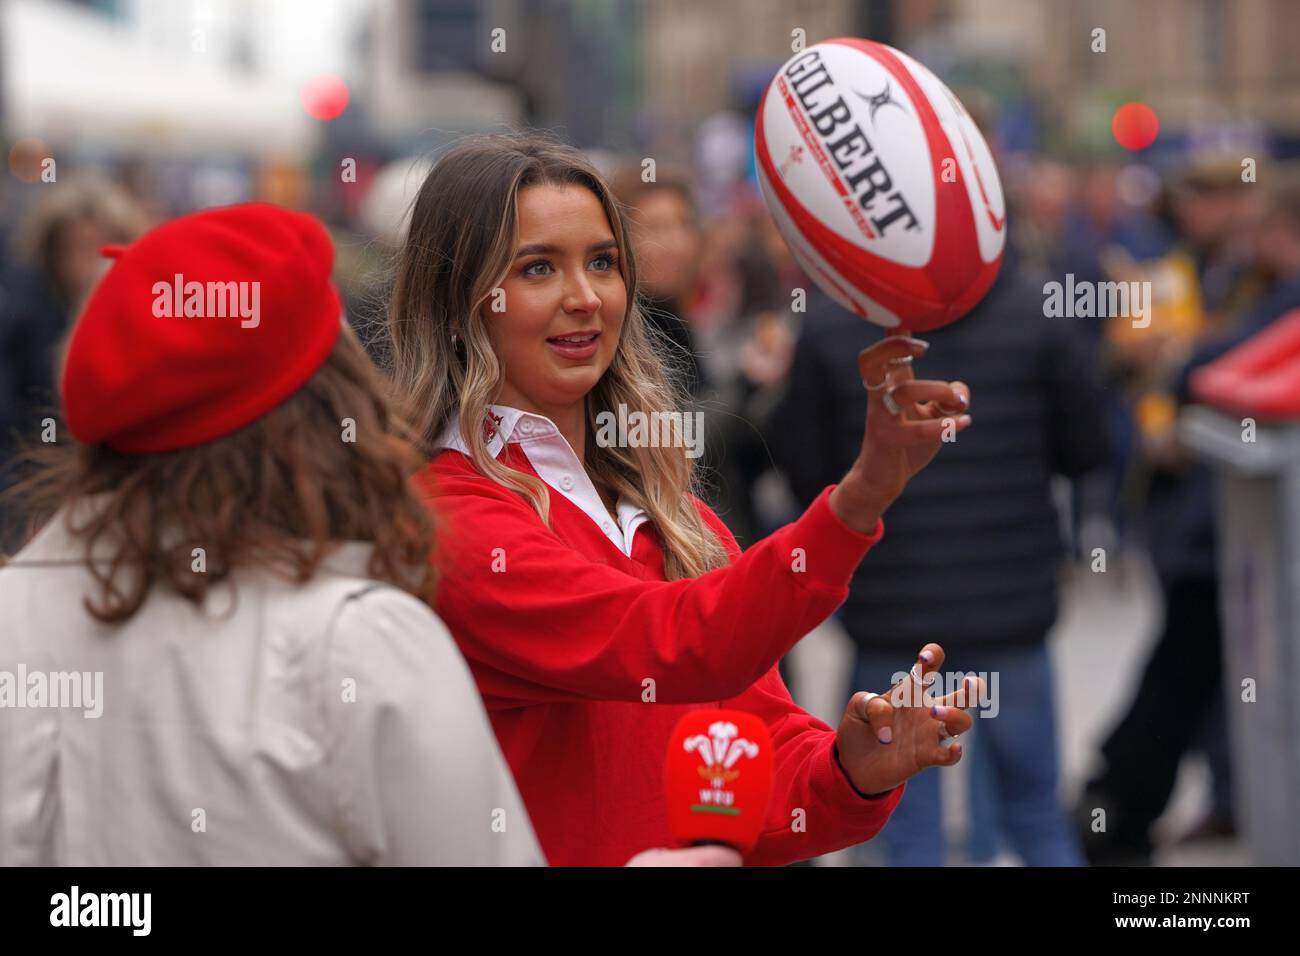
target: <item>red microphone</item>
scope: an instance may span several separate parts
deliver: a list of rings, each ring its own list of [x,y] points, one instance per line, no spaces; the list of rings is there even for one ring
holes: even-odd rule
[[[679,720],[670,739],[665,774],[670,829],[675,839],[684,845],[725,844],[744,854],[754,847],[761,833],[772,786],[772,750],[769,734],[762,720],[752,714],[729,710],[710,709],[691,712]]]

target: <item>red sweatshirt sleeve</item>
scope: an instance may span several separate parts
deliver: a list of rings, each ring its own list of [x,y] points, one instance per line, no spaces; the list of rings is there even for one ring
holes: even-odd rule
[[[828,616],[847,596],[850,578],[866,551],[884,535],[881,521],[869,535],[851,529],[829,508],[829,486],[800,518],[750,547],[731,564],[695,578],[669,582],[646,580],[581,554],[548,529],[529,505],[511,491],[479,478],[439,475],[433,504],[442,521],[437,609],[471,663],[483,695],[492,705],[573,700],[641,701],[646,679],[654,679],[656,700],[666,703],[708,703],[739,694],[761,678],[799,639]]]
[[[881,830],[901,798],[905,784],[872,798],[857,793],[833,754],[836,732],[822,721],[796,706],[775,666],[760,681],[739,696],[722,702],[721,707],[752,713],[765,720],[773,743],[774,778],[765,827],[758,843],[745,860],[747,865],[782,865],[828,853],[869,840]]]

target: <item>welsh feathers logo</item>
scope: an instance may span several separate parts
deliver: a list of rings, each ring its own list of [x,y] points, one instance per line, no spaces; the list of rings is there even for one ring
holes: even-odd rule
[[[758,744],[738,736],[739,731],[735,724],[727,721],[718,721],[709,726],[707,735],[699,734],[686,738],[683,745],[687,753],[695,752],[700,756],[702,763],[697,769],[700,776],[709,781],[710,785],[699,790],[700,803],[691,807],[693,811],[738,815],[740,810],[734,807],[735,793],[728,787],[742,772],[736,766],[742,757],[753,759],[761,752]]]
[[[686,711],[676,723],[669,742],[664,766],[669,826],[675,840],[684,846],[707,842],[729,845],[744,853],[754,846],[762,833],[773,783],[773,750],[769,731],[761,717],[741,711],[710,708]]]
[[[804,146],[797,144],[792,144],[789,151],[787,158],[778,168],[783,179],[787,177],[789,168],[792,163],[797,164],[801,163],[804,153]]]

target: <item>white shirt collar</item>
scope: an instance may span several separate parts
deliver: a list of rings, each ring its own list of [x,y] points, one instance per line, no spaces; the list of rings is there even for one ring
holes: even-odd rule
[[[490,454],[497,458],[508,441],[518,443],[536,472],[549,487],[562,495],[588,515],[624,555],[630,556],[635,532],[649,517],[645,511],[620,495],[616,506],[618,522],[611,518],[580,460],[556,425],[547,417],[508,406],[492,405],[489,412],[499,420],[487,446]],[[450,448],[469,456],[469,449],[459,428],[459,411],[454,410],[446,426],[435,443],[435,448]]]

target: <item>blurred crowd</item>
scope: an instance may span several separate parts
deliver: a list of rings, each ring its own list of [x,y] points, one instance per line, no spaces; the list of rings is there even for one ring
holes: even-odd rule
[[[971,317],[927,337],[926,376],[970,382],[977,428],[929,468],[885,519],[892,533],[865,561],[841,619],[860,655],[848,683],[881,691],[900,649],[940,639],[960,669],[1002,672],[1002,718],[973,744],[972,860],[990,860],[1005,844],[1029,863],[1143,862],[1152,854],[1150,827],[1167,805],[1181,758],[1192,748],[1205,752],[1213,772],[1213,806],[1192,836],[1233,833],[1236,824],[1224,722],[1212,477],[1178,445],[1174,426],[1191,371],[1300,305],[1300,185],[1284,163],[1261,160],[1257,175],[1244,178],[1240,154],[1188,152],[1157,167],[1119,154],[1081,161],[1003,150],[999,157],[1009,208],[1009,243],[999,283]],[[761,201],[745,151],[727,150],[702,135],[694,155],[648,169],[641,157],[595,157],[632,215],[640,290],[665,355],[678,374],[684,400],[704,413],[703,493],[745,546],[784,523],[844,471],[858,445],[865,405],[852,356],[881,334],[826,300],[794,262]],[[156,223],[222,194],[227,200],[264,199],[316,212],[336,235],[337,279],[353,322],[379,357],[387,272],[420,160],[361,161],[356,182],[342,182],[325,162],[315,176],[261,168],[218,183],[140,159],[60,166],[57,183],[40,182],[38,156],[15,150],[0,200],[0,461],[7,465],[0,487],[14,479],[20,447],[40,440],[44,418],[52,417],[58,345],[106,265],[100,247],[128,242]],[[1163,623],[1134,702],[1101,746],[1097,767],[1075,808],[1060,806],[1054,701],[1045,641],[1057,614],[1059,570],[1068,560],[1087,565],[1100,547],[1121,570],[1127,555],[1149,555],[1162,589]],[[1047,318],[1043,309],[1045,282],[1150,281],[1153,320],[1141,329],[1129,317]],[[883,836],[892,863],[942,862],[938,785],[929,770],[915,782]],[[23,515],[7,514],[0,550],[12,550],[24,537]],[[1153,737],[1152,727],[1203,700],[1179,729]],[[1111,823],[1101,834],[1087,824],[1095,807],[1106,807]]]

